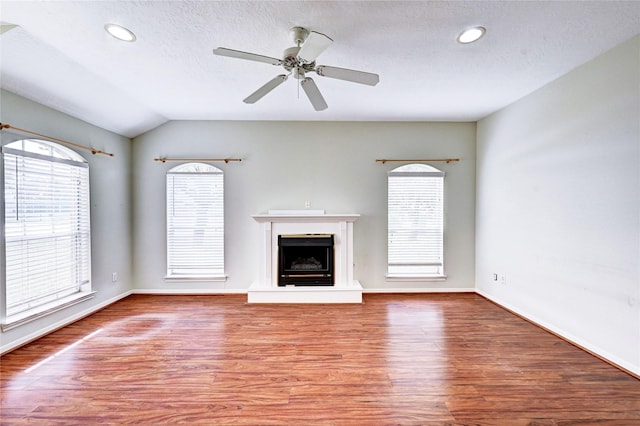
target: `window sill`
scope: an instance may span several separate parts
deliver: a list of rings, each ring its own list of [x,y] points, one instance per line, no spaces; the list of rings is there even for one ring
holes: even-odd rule
[[[445,275],[394,275],[386,274],[386,281],[395,282],[426,282],[445,281],[448,277]]]
[[[224,275],[215,275],[211,276],[195,275],[170,275],[164,277],[164,280],[168,282],[226,282],[228,276]]]
[[[89,292],[80,292],[35,308],[13,315],[7,317],[5,321],[1,325],[1,330],[4,332],[20,326],[71,306],[93,298],[95,295],[95,291]]]

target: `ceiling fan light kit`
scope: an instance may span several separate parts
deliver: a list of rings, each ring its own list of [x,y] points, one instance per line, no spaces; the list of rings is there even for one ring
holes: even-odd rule
[[[289,30],[295,46],[285,49],[282,59],[220,47],[213,50],[215,55],[266,63],[282,67],[289,73],[278,75],[247,97],[243,102],[251,104],[256,102],[284,82],[291,75],[300,82],[300,84],[315,110],[320,111],[328,108],[327,104],[313,79],[305,75],[309,72],[315,72],[317,75],[371,86],[375,86],[379,81],[379,75],[372,73],[323,65],[316,66],[316,58],[332,44],[333,40],[325,34],[308,30],[302,27],[294,27]]]

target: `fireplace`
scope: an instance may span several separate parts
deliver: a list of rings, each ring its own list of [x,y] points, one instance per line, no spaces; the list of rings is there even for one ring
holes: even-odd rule
[[[334,236],[330,234],[288,234],[278,236],[278,286],[294,285],[299,286],[334,286]]]
[[[258,235],[260,246],[257,277],[248,290],[248,303],[362,303],[362,295],[363,289],[359,281],[354,278],[353,233],[354,222],[359,218],[360,214],[326,214],[322,211],[279,210],[251,216],[260,224]],[[328,235],[333,238],[332,263],[332,284],[320,285],[279,284],[279,236],[303,235],[308,236],[310,234],[316,237],[320,234]]]

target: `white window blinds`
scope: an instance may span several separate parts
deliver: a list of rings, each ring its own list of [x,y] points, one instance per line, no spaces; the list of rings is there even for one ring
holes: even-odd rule
[[[89,176],[88,165],[78,154],[58,145],[43,141],[25,140],[3,146],[4,170],[5,213],[6,314],[10,316],[60,299],[71,294],[81,291],[83,286],[90,285],[90,229]]]
[[[188,163],[173,168],[167,174],[167,273],[168,277],[191,276],[224,276],[224,189],[223,172],[215,167],[200,163]]]
[[[443,238],[444,234],[443,193],[444,173],[430,166],[418,164],[411,164],[394,169],[388,173],[388,275],[393,276],[439,276],[443,274]]]

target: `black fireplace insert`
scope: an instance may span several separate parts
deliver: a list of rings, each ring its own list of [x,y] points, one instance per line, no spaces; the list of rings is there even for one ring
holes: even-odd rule
[[[278,235],[278,286],[294,285],[299,286],[334,286],[334,234],[291,234],[291,235]]]

